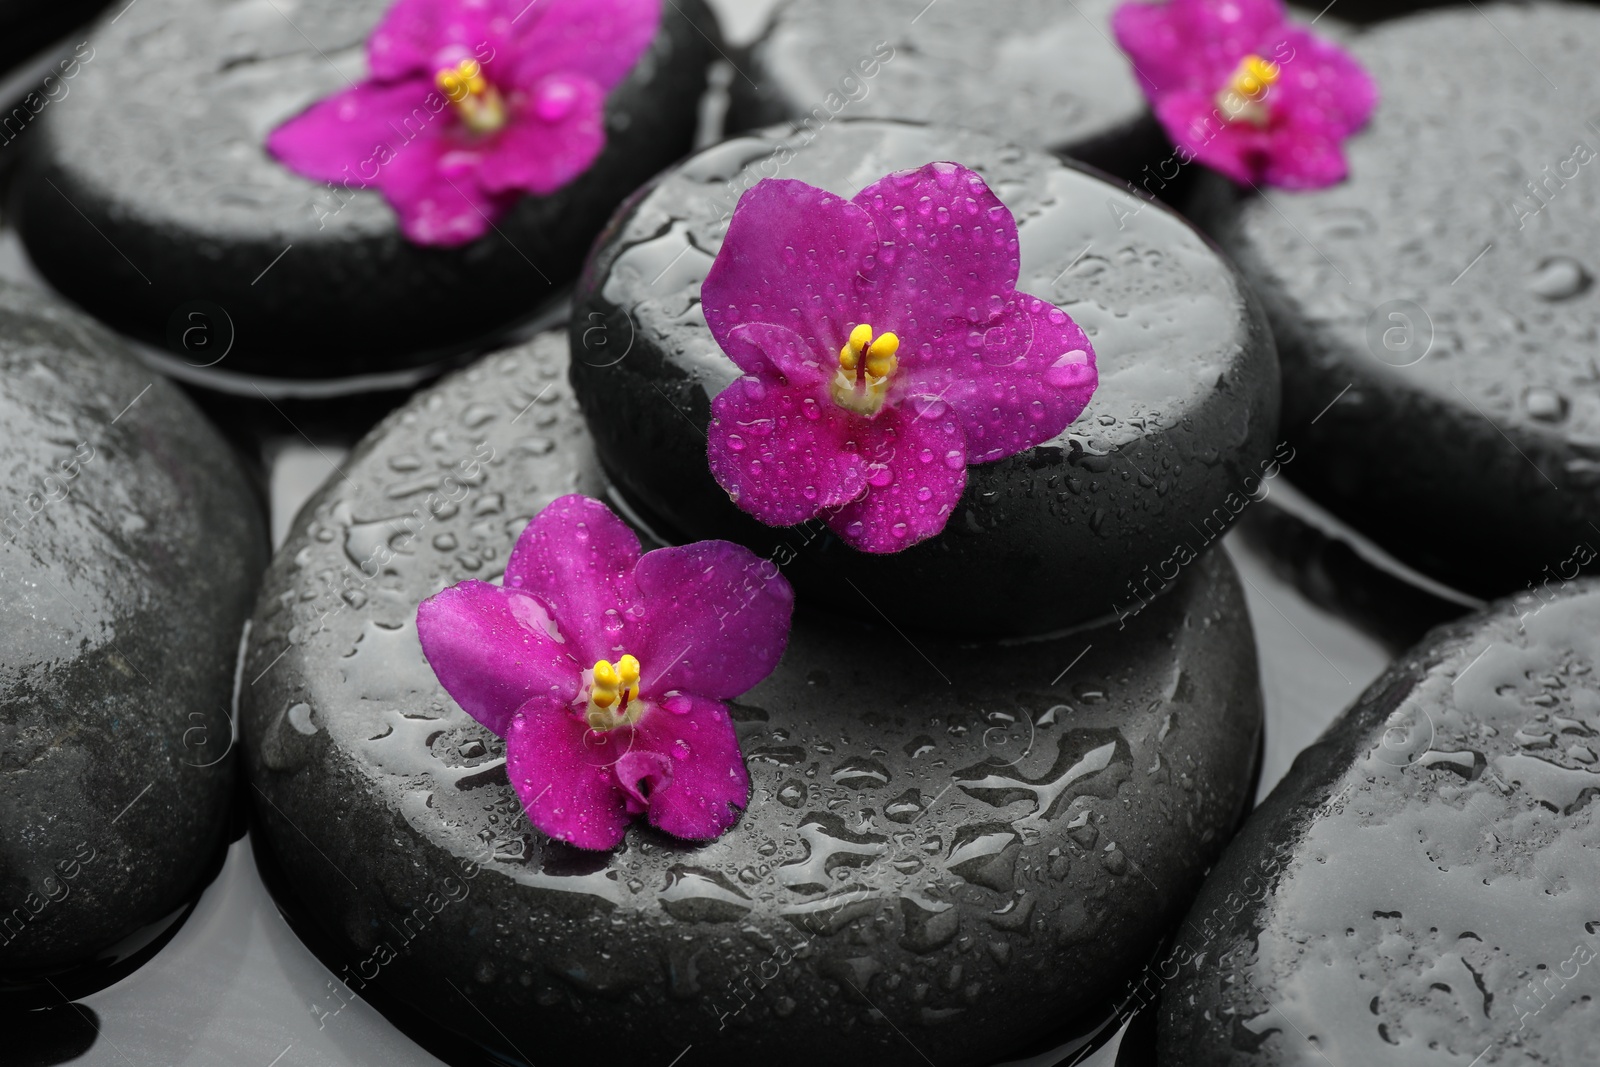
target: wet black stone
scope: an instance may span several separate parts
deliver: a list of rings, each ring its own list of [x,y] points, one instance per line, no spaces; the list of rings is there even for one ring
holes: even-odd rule
[[[1067,155],[1132,180],[1141,180],[1143,168],[1170,157],[1172,149],[1149,109],[1127,57],[1116,45],[1110,26],[1117,0],[1081,0],[1067,5],[1048,0],[998,0],[986,3],[927,4],[925,0],[794,0],[781,6],[730,82],[729,128],[735,130],[809,119],[813,129],[840,117],[894,119],[962,126],[988,131],[1006,140]]]
[[[0,286],[0,467],[5,473],[0,524],[0,779],[0,980],[7,992],[74,964],[108,963],[138,949],[186,900],[215,858],[230,818],[234,780],[230,712],[238,645],[268,551],[262,508],[227,446],[181,393],[132,359],[108,333],[55,301],[30,291]]]
[[[1383,99],[1369,128],[1348,143],[1352,180],[1324,191],[1241,196],[1217,179],[1195,213],[1233,256],[1266,305],[1283,360],[1285,432],[1300,452],[1292,476],[1333,510],[1405,561],[1461,589],[1484,595],[1520,590],[1561,569],[1600,518],[1600,422],[1594,342],[1600,323],[1600,293],[1592,285],[1600,239],[1600,182],[1595,181],[1600,73],[1587,57],[1600,43],[1600,11],[1591,6],[1533,4],[1444,10],[1378,25],[1352,38],[1354,51],[1378,81]]]
[[[94,55],[72,84],[72,97],[48,109],[28,136],[41,142],[19,182],[17,224],[34,263],[53,286],[116,328],[166,350],[190,366],[291,378],[339,378],[422,365],[473,347],[534,312],[576,273],[590,242],[623,197],[690,148],[716,25],[700,0],[664,5],[663,29],[628,79],[614,90],[607,103],[607,148],[586,174],[548,198],[526,198],[485,237],[459,249],[422,248],[402,240],[391,210],[376,191],[334,191],[289,171],[265,154],[262,141],[279,122],[364,75],[364,40],[389,0],[284,7],[262,0],[182,0],[166,5],[133,5],[118,21],[93,28]],[[184,331],[196,311],[233,345],[186,346]]]
[[[1585,1062],[1600,1039],[1600,1014],[1590,981],[1600,958],[1600,827],[1594,802],[1600,795],[1600,582],[1580,580],[1538,596],[1524,595],[1437,631],[1389,668],[1293,767],[1236,838],[1194,902],[1173,956],[1151,969],[1141,997],[1161,992],[1161,1064],[1343,1064],[1426,1061],[1487,1064]]]
[[[760,178],[787,137],[785,129],[733,140],[702,152],[671,171],[625,208],[591,256],[575,296],[572,381],[590,418],[600,459],[624,496],[662,528],[692,539],[723,536],[769,555],[781,544],[800,554],[791,575],[801,597],[875,620],[879,609],[901,626],[980,634],[1036,632],[1135,609],[1179,569],[1180,544],[1198,553],[1226,527],[1273,460],[1279,381],[1272,341],[1254,299],[1212,247],[1180,217],[1047,155],[1001,144],[981,134],[874,121],[840,121],[798,150],[782,174],[847,195],[892,171],[950,159],[978,170],[1017,216],[1021,237],[1021,290],[1061,305],[1086,331],[1097,350],[1101,379],[1097,394],[1077,421],[1054,440],[1006,460],[969,468],[966,492],[942,534],[896,555],[872,556],[848,548],[814,524],[783,530],[766,527],[737,509],[709,474],[705,435],[711,399],[739,375],[705,327],[698,294],[740,191]]]
[[[1108,990],[1147,958],[1230,832],[1246,801],[1261,712],[1253,644],[1237,582],[1223,554],[1210,553],[1122,633],[1114,625],[1035,642],[963,644],[803,611],[776,675],[735,702],[734,713],[754,783],[751,808],[726,837],[699,848],[637,826],[617,853],[585,853],[549,843],[527,823],[504,772],[504,744],[468,718],[439,688],[418,649],[413,620],[418,601],[460,578],[495,578],[529,516],[560,493],[608,491],[566,376],[566,338],[548,335],[489,358],[418,397],[377,429],[307,506],[269,573],[250,640],[241,715],[261,834],[293,892],[285,904],[342,947],[329,962],[352,986],[338,997],[377,991],[469,1039],[545,1062],[666,1062],[692,1043],[697,1063],[924,1063],[912,1043],[949,1066],[986,1063],[1099,1009]],[[451,472],[468,490],[433,498]]]

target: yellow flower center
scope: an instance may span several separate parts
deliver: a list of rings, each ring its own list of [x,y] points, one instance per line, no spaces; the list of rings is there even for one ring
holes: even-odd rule
[[[488,134],[498,131],[506,124],[508,117],[503,99],[497,89],[483,76],[480,64],[475,59],[462,59],[455,67],[447,67],[438,71],[435,78],[437,86],[446,96],[469,129],[478,134]]]
[[[830,385],[832,398],[840,407],[869,417],[878,413],[885,403],[891,378],[899,364],[896,355],[900,341],[892,331],[875,336],[870,325],[862,324],[855,327],[839,354],[839,367]]]
[[[591,730],[608,731],[635,724],[643,714],[645,706],[639,699],[640,663],[633,655],[623,655],[614,666],[610,661],[602,659],[595,664],[586,712],[586,720]]]
[[[1217,95],[1216,101],[1219,108],[1230,121],[1246,121],[1261,128],[1267,124],[1269,116],[1264,99],[1269,89],[1281,79],[1281,67],[1255,54],[1250,54],[1242,60],[1227,84]]]

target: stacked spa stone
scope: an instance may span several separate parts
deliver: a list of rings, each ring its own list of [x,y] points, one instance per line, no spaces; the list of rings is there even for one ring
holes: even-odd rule
[[[1600,510],[1600,421],[1594,341],[1600,322],[1600,294],[1593,285],[1600,226],[1600,184],[1593,180],[1600,144],[1588,103],[1600,92],[1600,73],[1587,57],[1600,42],[1600,10],[1590,5],[1539,4],[1450,8],[1382,23],[1353,38],[1350,47],[1382,88],[1381,106],[1368,128],[1347,142],[1351,179],[1311,193],[1241,193],[1216,180],[1196,212],[1236,260],[1265,304],[1283,355],[1286,433],[1299,452],[1294,478],[1338,514],[1411,565],[1474,594],[1498,594],[1568,579],[1593,563]]]
[[[665,3],[656,39],[605,103],[605,150],[581,178],[543,197],[525,197],[483,237],[457,247],[423,247],[402,238],[393,209],[361,180],[374,156],[357,161],[349,182],[312,182],[271,157],[263,146],[271,130],[312,103],[348,88],[366,75],[365,41],[391,0],[302,5],[291,12],[268,1],[180,0],[174,3],[130,5],[92,29],[94,56],[71,83],[71,106],[52,107],[29,137],[38,143],[17,191],[18,226],[36,269],[60,291],[119,330],[174,354],[173,372],[220,381],[229,372],[290,379],[336,379],[404,371],[476,348],[549,303],[576,272],[587,247],[618,201],[692,145],[698,102],[718,35],[714,20],[699,0]],[[421,120],[402,110],[384,135],[387,153],[401,153]],[[225,335],[232,344],[197,348],[186,341],[194,324]]]
[[[179,391],[140,365],[105,331],[39,293],[0,286],[0,468],[6,472],[4,512],[0,520],[0,709],[0,987],[59,1005],[61,988],[81,988],[169,926],[204,879],[230,822],[234,747],[230,709],[240,634],[268,551],[261,508],[230,450]]]
[[[619,213],[588,264],[570,331],[496,353],[417,396],[378,427],[303,510],[267,576],[247,651],[241,717],[264,842],[294,910],[352,993],[377,997],[511,1058],[669,1060],[691,1045],[704,1062],[857,1062],[987,1064],[1093,1027],[1181,913],[1247,805],[1262,719],[1254,646],[1237,578],[1212,541],[1274,468],[1276,362],[1264,323],[1227,265],[1181,219],[1056,159],[971,133],[875,122],[834,124],[795,153],[787,175],[842,192],[931,159],[958,159],[985,175],[1021,223],[1022,289],[1055,301],[1087,330],[1099,355],[1101,392],[1062,438],[972,475],[958,511],[921,559],[852,557],[828,536],[758,527],[733,508],[705,472],[708,402],[736,373],[710,337],[696,301],[734,202],[791,135],[775,130],[709,150],[676,167]],[[498,581],[517,536],[545,504],[574,491],[607,501],[653,544],[727,535],[772,558],[795,585],[798,607],[786,654],[772,676],[729,705],[753,784],[748,809],[727,834],[704,845],[668,838],[639,821],[614,852],[579,852],[534,830],[507,778],[504,745],[443,691],[417,643],[420,601],[467,577]],[[1030,579],[986,565],[987,555],[1030,562]]]

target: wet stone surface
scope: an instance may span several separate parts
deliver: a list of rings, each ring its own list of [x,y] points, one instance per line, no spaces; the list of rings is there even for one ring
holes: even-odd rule
[[[627,500],[661,527],[691,539],[722,536],[764,554],[797,555],[789,574],[801,599],[906,627],[985,635],[1036,632],[1133,611],[1226,528],[1274,461],[1278,400],[1276,357],[1260,311],[1229,267],[1185,221],[1043,153],[1005,146],[981,134],[874,121],[840,121],[800,148],[785,129],[733,140],[693,156],[626,208],[592,256],[574,297],[572,381],[588,414],[601,460]],[[738,511],[709,473],[705,435],[712,398],[739,376],[705,325],[698,294],[740,192],[774,171],[848,196],[885,174],[934,160],[952,160],[977,170],[1018,218],[1021,248],[1020,291],[1054,302],[1084,328],[1096,350],[1101,385],[1083,414],[1057,438],[1009,459],[968,468],[965,492],[942,534],[898,554],[870,556],[848,548],[816,524],[775,530]]]
[[[927,5],[926,0],[794,0],[781,6],[743,65],[750,79],[734,76],[728,129],[748,129],[780,122],[809,120],[814,128],[838,117],[899,119],[983,129],[1010,141],[1071,156],[1131,180],[1142,179],[1142,168],[1170,157],[1172,151],[1110,29],[1115,0],[1080,0],[1072,5],[1032,0]]]
[[[0,285],[0,581],[0,795],[0,985],[25,986],[64,969],[125,954],[118,943],[161,921],[185,902],[217,852],[230,817],[234,771],[229,711],[240,635],[268,552],[264,516],[229,448],[178,390],[134,361],[107,332],[61,304],[30,291]]]
[[[1416,1062],[1459,1064],[1572,1064],[1591,1060],[1600,1032],[1592,975],[1600,954],[1600,763],[1600,584],[1586,579],[1540,597],[1526,595],[1439,630],[1392,666],[1317,744],[1301,754],[1289,776],[1253,814],[1196,899],[1173,955],[1154,970],[1143,997],[1161,991],[1160,1063],[1293,1065]]]
[[[271,569],[252,631],[241,716],[261,830],[301,912],[341,947],[329,963],[357,995],[371,986],[467,1038],[546,1061],[668,1062],[691,1043],[698,1062],[920,1064],[936,1048],[940,1065],[985,1064],[1102,1008],[1102,999],[1147,958],[1228,836],[1247,799],[1261,716],[1254,647],[1237,580],[1220,552],[1196,561],[1175,588],[1120,632],[1113,626],[1043,641],[962,645],[802,611],[778,671],[732,707],[753,782],[751,808],[726,836],[703,847],[672,841],[638,822],[619,851],[594,854],[551,843],[528,824],[504,773],[504,745],[451,702],[422,658],[413,624],[418,601],[465,577],[495,579],[528,518],[557,495],[607,491],[567,377],[565,337],[554,334],[490,357],[417,397],[378,428],[306,507]]]
[[[1600,10],[1588,5],[1534,4],[1441,10],[1381,24],[1352,37],[1351,46],[1379,83],[1382,101],[1368,129],[1348,142],[1352,180],[1316,193],[1240,195],[1216,179],[1194,211],[1236,260],[1266,304],[1283,361],[1285,433],[1300,451],[1293,478],[1343,517],[1412,565],[1480,595],[1511,593],[1563,571],[1580,543],[1600,545],[1591,523],[1600,522],[1600,369],[1595,360],[1600,294],[1593,286],[1600,235],[1600,136],[1594,127],[1600,72],[1588,58],[1600,43]]]
[[[116,328],[162,348],[192,366],[289,378],[337,378],[413,367],[468,349],[534,312],[576,274],[586,249],[616,205],[642,182],[690,149],[712,46],[716,25],[700,0],[664,4],[662,30],[629,77],[607,98],[607,148],[583,176],[547,198],[524,198],[487,236],[456,249],[422,248],[402,240],[391,208],[376,191],[327,186],[296,175],[267,155],[262,142],[277,124],[366,75],[364,41],[390,0],[298,5],[291,11],[269,0],[176,0],[136,6],[90,31],[94,52],[70,83],[71,95],[41,115],[31,167],[20,180],[17,225],[37,269],[59,290]],[[206,325],[207,343],[186,331],[194,321]]]

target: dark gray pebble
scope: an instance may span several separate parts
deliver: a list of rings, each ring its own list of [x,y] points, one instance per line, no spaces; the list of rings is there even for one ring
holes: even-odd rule
[[[583,176],[547,198],[525,198],[483,238],[455,249],[421,248],[401,238],[393,212],[377,192],[328,188],[291,172],[267,155],[262,142],[278,123],[365,75],[364,40],[390,0],[295,6],[227,0],[174,0],[134,6],[87,33],[94,51],[59,104],[53,104],[25,136],[37,141],[17,192],[17,225],[34,263],[53,286],[108,323],[197,367],[297,379],[338,378],[401,370],[469,350],[540,308],[575,274],[590,243],[616,205],[647,178],[690,149],[717,26],[700,0],[664,4],[662,28],[647,54],[607,101],[607,148]]]
[[[229,448],[181,392],[136,362],[104,329],[39,293],[0,285],[0,589],[0,924],[0,983],[23,987],[75,965],[113,962],[183,905],[215,857],[231,815],[234,782],[230,710],[239,642],[268,551],[263,510]]]
[[[1161,996],[1160,1063],[1178,1065],[1305,1065],[1431,1062],[1482,1066],[1588,1063],[1600,1038],[1600,1013],[1591,984],[1600,961],[1600,763],[1600,582],[1581,580],[1552,591],[1499,603],[1481,615],[1441,628],[1393,665],[1294,767],[1252,817],[1207,881],[1179,934],[1177,948],[1133,984],[1140,1001]]]
[[[566,492],[608,493],[568,383],[564,336],[550,334],[458,373],[391,415],[308,504],[270,570],[251,636],[241,714],[261,834],[291,890],[284,903],[339,946],[330,963],[347,985],[312,995],[319,1014],[374,990],[470,1040],[538,1062],[669,1062],[691,1044],[695,1063],[924,1063],[920,1049],[944,1067],[989,1063],[1089,1016],[1149,956],[1226,840],[1247,800],[1261,717],[1254,647],[1239,587],[1225,556],[1210,552],[1125,632],[1113,626],[1033,642],[960,644],[803,610],[777,673],[733,704],[754,787],[749,811],[725,837],[701,847],[671,840],[637,823],[619,851],[596,855],[553,844],[528,825],[504,772],[504,746],[446,697],[421,655],[413,624],[418,601],[459,579],[497,577],[517,536],[537,509]]]
[[[575,298],[572,381],[590,420],[600,458],[626,500],[663,529],[688,539],[726,537],[764,554],[798,554],[790,575],[802,599],[898,626],[981,635],[1040,632],[1091,619],[1133,615],[1215,539],[1294,455],[1277,444],[1278,378],[1273,342],[1255,300],[1211,245],[1176,214],[1046,154],[1003,144],[983,134],[878,121],[841,121],[806,142],[784,128],[725,142],[677,166],[624,208],[590,258]],[[699,304],[701,285],[741,191],[774,171],[847,196],[887,173],[936,160],[957,161],[980,172],[1019,220],[1022,264],[1019,290],[1058,304],[1084,328],[1097,352],[1100,388],[1080,417],[1056,438],[1007,460],[969,467],[966,490],[943,533],[898,554],[872,556],[842,545],[817,522],[788,529],[767,528],[735,507],[709,473],[705,434],[712,398],[740,374],[707,330]],[[795,158],[779,168],[786,146]]]

